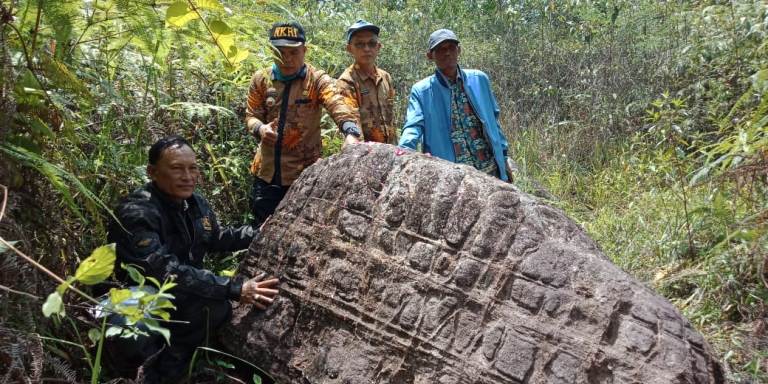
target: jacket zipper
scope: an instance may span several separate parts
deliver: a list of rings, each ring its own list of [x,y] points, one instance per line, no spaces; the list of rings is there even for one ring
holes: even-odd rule
[[[289,103],[289,99],[290,91],[293,80],[289,80],[283,84],[285,84],[282,97],[279,119],[278,122],[277,137],[275,145],[276,147],[274,153],[274,164],[275,169],[272,181],[271,183],[282,187],[281,174],[281,166],[282,144],[287,116],[286,116]]]
[[[188,255],[189,262],[193,262],[194,260],[192,251],[194,246],[194,227],[191,233],[187,225],[187,221],[182,212],[178,212],[178,216],[181,220],[182,225],[184,229],[186,237],[189,242]],[[195,223],[190,223],[193,225]]]

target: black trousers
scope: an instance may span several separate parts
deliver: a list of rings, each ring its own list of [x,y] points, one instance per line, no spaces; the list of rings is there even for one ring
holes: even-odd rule
[[[275,185],[267,182],[258,177],[254,177],[250,198],[251,210],[254,216],[252,224],[256,228],[260,227],[267,218],[274,213],[275,210],[288,191],[289,186],[285,186]]]
[[[172,320],[181,321],[185,323],[160,323],[171,332],[170,345],[166,345],[162,336],[156,333],[151,333],[147,336],[141,336],[135,339],[131,338],[111,337],[104,343],[109,365],[119,376],[131,378],[135,377],[137,368],[149,358],[161,351],[153,363],[146,367],[146,383],[174,383],[184,377],[196,348],[208,343],[215,333],[231,316],[232,309],[229,300],[211,300],[174,291],[176,298],[174,302],[177,308],[171,314]],[[113,324],[122,320],[120,318],[110,319]]]

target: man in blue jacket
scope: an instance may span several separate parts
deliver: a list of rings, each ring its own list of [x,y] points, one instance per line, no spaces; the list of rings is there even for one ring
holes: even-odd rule
[[[429,38],[427,58],[435,63],[437,68],[434,74],[416,83],[411,89],[405,123],[398,146],[415,150],[420,142],[423,152],[454,162],[472,166],[481,171],[507,181],[511,181],[507,157],[508,143],[502,132],[498,121],[499,109],[487,75],[480,70],[462,69],[458,66],[458,60],[461,50],[458,39],[452,30],[441,29],[432,33]]]

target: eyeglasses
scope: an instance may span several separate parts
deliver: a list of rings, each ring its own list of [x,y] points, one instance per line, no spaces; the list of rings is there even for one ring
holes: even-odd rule
[[[366,47],[370,49],[374,49],[378,47],[380,41],[376,40],[372,40],[367,42],[358,42],[353,44],[356,48],[360,49],[364,49]]]

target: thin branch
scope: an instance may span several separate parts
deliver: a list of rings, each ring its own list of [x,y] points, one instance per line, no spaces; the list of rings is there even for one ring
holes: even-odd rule
[[[61,284],[65,284],[70,289],[92,302],[96,304],[99,304],[98,300],[83,292],[66,281],[30,257],[20,251],[7,241],[4,238],[0,237],[0,243],[4,244],[4,245],[31,264]]]
[[[41,300],[42,298],[32,294],[26,292],[15,290],[9,287],[3,286],[5,285],[0,285],[0,290],[4,290],[8,292],[16,294],[25,296],[31,298],[35,300]]]
[[[77,44],[83,44],[101,40],[113,38],[126,33],[132,33],[142,28],[136,28],[130,29],[103,36],[101,36],[94,38],[77,42]]]
[[[8,198],[8,188],[4,185],[0,184],[0,188],[2,188],[3,192],[3,197],[2,204],[0,207],[0,222],[2,221],[6,209]]]
[[[39,32],[43,3],[43,0],[38,0],[37,5],[37,12],[36,17],[35,26],[32,32],[32,40],[30,50],[34,52],[36,44],[37,36]],[[21,39],[21,34],[20,37]]]

